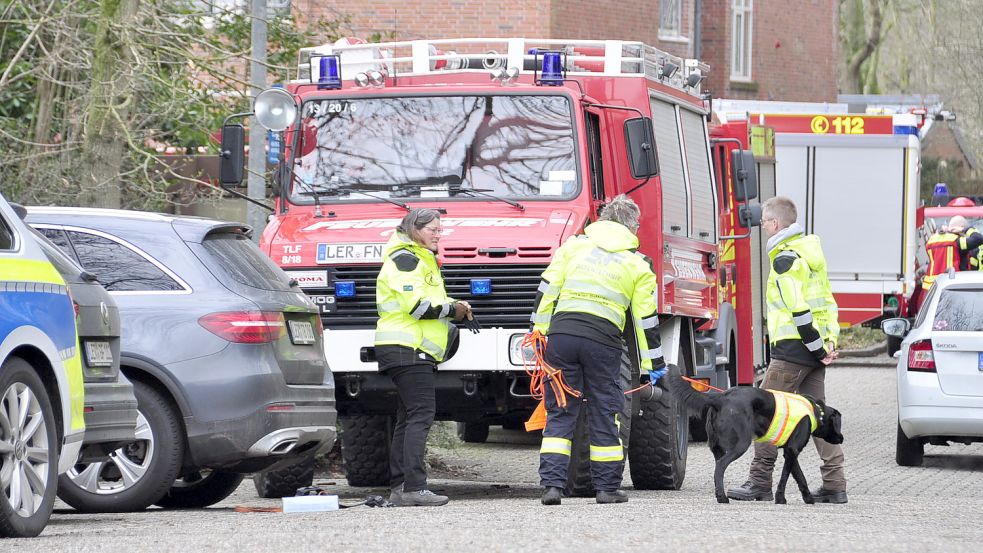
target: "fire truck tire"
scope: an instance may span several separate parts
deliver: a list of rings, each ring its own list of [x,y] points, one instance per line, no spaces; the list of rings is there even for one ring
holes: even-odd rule
[[[313,485],[315,466],[315,461],[312,457],[299,463],[280,469],[258,473],[253,476],[253,482],[258,495],[262,498],[279,498],[296,495],[297,489]]]
[[[382,415],[354,415],[340,418],[342,455],[346,475],[349,485],[363,487],[389,486],[389,456],[392,428],[391,417]]]
[[[665,387],[665,383],[660,381],[659,387],[664,391],[658,400],[642,401],[640,410],[635,416],[631,426],[631,441],[628,455],[630,472],[635,489],[645,490],[656,489],[680,489],[685,476],[686,462],[688,447],[689,418],[686,407]]]
[[[457,433],[459,438],[466,443],[485,443],[489,434],[489,424],[476,422],[472,423],[466,422],[457,422]]]
[[[889,356],[893,357],[901,348],[901,344],[903,339],[899,337],[889,336],[887,338],[887,352]]]
[[[564,492],[568,497],[593,497],[596,493],[592,484],[590,468],[589,443],[589,430],[587,422],[587,408],[586,403],[581,405],[574,434],[566,485]],[[626,454],[631,432],[633,405],[638,405],[637,393],[626,397],[622,410],[619,416],[619,432]],[[639,382],[638,371],[633,368],[633,364],[630,360],[627,348],[622,352],[620,377],[622,389],[627,390],[637,387]]]

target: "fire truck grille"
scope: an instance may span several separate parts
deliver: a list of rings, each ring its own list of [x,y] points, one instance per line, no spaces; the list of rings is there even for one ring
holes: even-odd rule
[[[469,301],[476,316],[484,327],[527,328],[541,275],[546,266],[542,264],[447,265],[441,268],[448,294],[454,298]],[[328,267],[329,287],[325,289],[305,289],[307,293],[313,295],[335,295],[334,281],[354,281],[356,296],[349,298],[335,298],[334,312],[321,314],[325,327],[333,329],[374,327],[377,320],[375,289],[379,266]],[[488,295],[474,297],[471,293],[471,279],[491,279],[492,292]]]

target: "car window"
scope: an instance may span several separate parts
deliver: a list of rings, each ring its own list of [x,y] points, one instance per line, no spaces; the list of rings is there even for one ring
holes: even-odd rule
[[[182,286],[146,258],[122,244],[104,237],[78,231],[66,231],[69,238],[84,268],[96,275],[100,283],[109,291],[164,291],[183,290]]]
[[[983,331],[983,288],[968,289],[964,288],[947,288],[941,293],[933,324],[933,330],[952,331]]]
[[[928,310],[928,306],[930,306],[933,299],[936,294],[937,289],[934,285],[929,291],[924,299],[921,303],[919,309],[914,325],[914,327],[920,327],[925,320]]]
[[[37,228],[36,230],[47,238],[52,243],[58,247],[64,254],[73,260],[76,264],[80,264],[69,241],[63,230],[54,228]]]
[[[13,248],[13,234],[6,222],[1,216],[0,219],[0,250],[9,250]]]
[[[65,255],[64,251],[54,244],[42,233],[31,227],[28,227],[29,231],[37,238],[37,242],[48,258],[62,276],[76,278],[81,273],[81,269],[69,258]]]
[[[217,276],[223,274],[242,284],[256,288],[267,290],[290,290],[289,279],[249,238],[239,232],[221,232],[207,235],[202,244],[213,258],[204,261]]]

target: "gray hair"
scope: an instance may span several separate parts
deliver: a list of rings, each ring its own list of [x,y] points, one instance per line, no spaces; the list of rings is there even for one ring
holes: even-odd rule
[[[614,197],[611,202],[604,206],[599,216],[599,220],[605,220],[618,223],[626,227],[633,233],[637,232],[640,225],[639,220],[641,214],[640,209],[634,201],[623,194]]]
[[[776,196],[765,201],[762,205],[762,214],[766,220],[768,218],[773,218],[777,220],[781,228],[787,228],[797,221],[797,210],[795,204],[790,198],[782,196]]]
[[[437,209],[429,208],[414,208],[407,213],[401,221],[396,230],[412,237],[432,221],[440,218],[440,213]]]

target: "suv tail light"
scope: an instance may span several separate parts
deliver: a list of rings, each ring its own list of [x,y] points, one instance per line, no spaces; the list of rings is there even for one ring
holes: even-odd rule
[[[936,372],[936,368],[931,340],[920,340],[910,344],[908,354],[908,370],[922,372]]]
[[[217,336],[230,342],[256,344],[273,342],[285,334],[285,320],[282,313],[276,312],[241,311],[212,313],[199,318],[198,322],[203,327]]]

